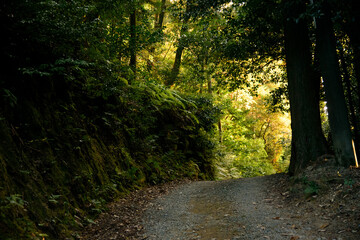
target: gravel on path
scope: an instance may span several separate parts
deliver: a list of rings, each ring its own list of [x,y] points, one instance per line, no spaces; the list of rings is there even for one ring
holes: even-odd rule
[[[143,220],[144,232],[143,239],[155,240],[178,240],[207,239],[211,240],[270,239],[286,239],[290,240],[305,239],[309,240],[334,239],[344,239],[340,237],[328,238],[323,236],[322,231],[327,225],[316,217],[307,216],[308,219],[302,219],[302,215],[296,215],[296,205],[290,210],[280,204],[276,197],[279,193],[272,192],[275,188],[270,184],[274,184],[274,176],[260,177],[212,182],[208,181],[200,182],[194,182],[183,185],[175,191],[156,200],[153,204],[145,213]],[[347,239],[360,239],[360,238],[344,238]]]
[[[307,171],[305,176],[298,176],[297,179],[304,180],[307,185],[315,181],[319,184],[318,194],[306,196],[303,191],[306,185],[298,183],[285,174],[279,174],[261,177],[218,181],[196,181],[184,180],[153,186],[134,192],[128,196],[109,205],[109,210],[101,215],[94,223],[86,227],[81,234],[81,239],[94,240],[124,239],[129,240],[193,240],[198,239],[209,240],[276,239],[299,240],[355,240],[360,239],[360,171],[348,169],[339,171],[328,168],[322,169]]]

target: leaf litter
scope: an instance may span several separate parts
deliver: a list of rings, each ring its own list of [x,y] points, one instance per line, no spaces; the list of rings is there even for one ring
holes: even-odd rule
[[[327,239],[345,240],[359,239],[360,233],[360,170],[335,167],[325,163],[311,166],[298,176],[290,177],[285,174],[279,174],[257,178],[207,182],[194,182],[189,180],[177,181],[147,188],[133,192],[128,196],[109,205],[109,210],[101,215],[95,223],[86,227],[82,234],[82,239],[177,239],[288,239],[292,240],[303,239],[314,239],[318,240]]]

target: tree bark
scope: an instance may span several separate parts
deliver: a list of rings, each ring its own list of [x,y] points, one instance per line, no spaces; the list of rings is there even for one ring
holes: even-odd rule
[[[129,65],[133,72],[134,76],[135,79],[136,75],[136,67],[137,63],[136,56],[136,10],[134,6],[133,8],[130,15],[130,39],[129,43],[130,53],[130,61]]]
[[[348,1],[348,3],[351,7],[348,13],[349,17],[346,21],[342,22],[344,23],[344,28],[346,33],[349,37],[351,46],[353,51],[353,61],[355,74],[357,81],[357,90],[358,100],[356,106],[359,111],[360,105],[360,30],[359,32],[360,24],[360,5],[358,4],[358,0],[352,0]]]
[[[170,86],[170,85],[174,84],[179,74],[183,50],[185,49],[185,46],[184,35],[187,31],[187,27],[185,22],[181,29],[180,36],[180,38],[178,42],[178,46],[176,52],[174,63],[168,80],[166,84],[166,85]]]
[[[166,5],[166,0],[162,0],[160,10],[160,12],[157,19],[155,26],[156,29],[161,29],[163,27],[163,23],[165,15]]]
[[[359,146],[359,134],[357,121],[356,117],[356,113],[354,105],[354,101],[352,93],[352,89],[350,79],[350,75],[348,70],[348,66],[346,60],[344,56],[344,52],[341,46],[340,47],[339,54],[341,65],[343,76],[343,80],[345,85],[346,91],[346,95],[349,108],[349,115],[353,129],[355,146]],[[357,151],[358,153],[358,149],[356,149]]]
[[[168,82],[167,80],[166,85],[170,86],[171,85],[175,82],[179,74],[180,70],[182,55],[184,49],[186,44],[185,39],[184,37],[188,29],[187,24],[189,20],[189,15],[188,11],[189,7],[189,3],[187,1],[186,6],[185,14],[183,18],[183,23],[180,32],[180,37],[178,41],[178,46],[176,52],[174,63],[169,77],[168,78]]]
[[[308,34],[308,30],[306,22],[302,19],[296,21],[292,18],[296,16],[286,16],[285,29],[285,47],[287,71],[291,116],[292,138],[292,144],[291,157],[289,169],[289,174],[296,174],[308,166],[309,163],[318,159],[318,157],[327,153],[327,144],[321,128],[321,124],[319,102],[319,82],[316,78],[313,70],[311,67],[311,61],[310,42]],[[289,9],[285,12],[295,14],[300,14],[301,10],[305,10],[305,3],[298,2],[289,4]]]
[[[333,142],[333,147],[338,164],[344,166],[349,166],[354,163],[354,156],[352,147],[350,126],[348,118],[348,113],[341,81],[339,65],[336,50],[336,43],[330,15],[330,8],[326,0],[325,0],[322,5],[323,14],[316,20],[316,43],[319,49],[320,68],[324,83],[325,93],[327,104],[331,134]]]

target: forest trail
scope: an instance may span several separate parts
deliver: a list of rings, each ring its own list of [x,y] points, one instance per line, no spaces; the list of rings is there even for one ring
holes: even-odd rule
[[[354,184],[350,190],[345,184],[333,183],[328,183],[328,190],[320,195],[304,197],[302,190],[295,193],[289,193],[289,176],[282,174],[251,178],[216,181],[195,181],[176,182],[159,185],[140,190],[121,200],[111,205],[108,212],[104,213],[94,224],[84,230],[83,239],[93,240],[112,239],[129,239],[168,240],[193,240],[197,239],[210,240],[270,239],[275,240],[280,239],[295,240],[299,239],[314,240],[347,240],[358,239],[360,214],[358,199],[360,184]],[[358,172],[354,179],[358,179]],[[291,186],[296,190],[296,185]]]
[[[300,226],[298,216],[290,216],[288,212],[280,205],[274,205],[274,200],[269,188],[269,177],[258,177],[252,178],[212,182],[208,181],[202,182],[195,182],[181,186],[177,190],[166,196],[157,200],[155,204],[146,212],[144,220],[145,233],[144,239],[179,239],[183,240],[196,239],[235,239],[318,239],[309,226]]]

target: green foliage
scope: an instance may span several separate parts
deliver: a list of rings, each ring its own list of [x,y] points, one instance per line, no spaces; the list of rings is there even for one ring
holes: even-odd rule
[[[35,225],[27,215],[28,203],[23,198],[20,194],[12,194],[0,200],[0,225],[3,229],[0,233],[1,239],[15,239],[13,233],[16,232],[16,235],[22,239],[40,239],[43,237],[47,237],[48,235],[38,231]]]
[[[11,236],[23,239],[36,239],[48,235],[50,239],[71,237],[71,232],[87,224],[101,212],[105,210],[105,204],[132,189],[149,184],[155,184],[183,177],[210,179],[214,177],[213,159],[215,154],[213,139],[214,125],[219,117],[219,110],[215,108],[212,100],[203,96],[185,95],[153,83],[140,83],[129,86],[121,81],[117,83],[117,87],[109,91],[103,87],[97,94],[83,82],[70,82],[68,93],[77,97],[67,100],[54,98],[45,105],[35,105],[37,98],[28,99],[20,98],[10,111],[2,111],[1,136],[0,155],[0,184],[1,230],[1,239],[7,239]],[[83,94],[75,92],[82,83]],[[68,64],[67,60],[59,64]]]
[[[308,198],[319,193],[320,189],[320,188],[319,184],[315,181],[308,180],[308,177],[306,176],[303,176],[299,177],[294,177],[292,180],[294,184],[294,188],[291,190],[294,191],[298,190],[302,191],[302,192],[306,198]],[[299,187],[297,187],[296,184],[299,185],[301,186]]]
[[[201,0],[167,1],[163,28],[155,27],[161,8],[161,1],[92,1],[36,0],[32,1],[8,1],[0,11],[5,41],[2,48],[3,70],[0,74],[0,153],[0,179],[1,239],[9,238],[13,234],[18,238],[46,238],[72,238],[71,232],[91,222],[94,217],[106,209],[106,203],[127,192],[148,184],[156,184],[182,177],[205,179],[237,177],[251,177],[285,171],[289,163],[290,149],[290,138],[287,96],[283,56],[282,6],[279,1],[228,1],[224,0],[208,1]],[[182,66],[178,81],[170,89],[162,86],[173,65],[177,42],[183,44]],[[318,194],[316,183],[304,181],[306,195]],[[129,17],[132,12],[136,15],[135,40],[131,35]],[[347,49],[345,56],[349,63],[353,58],[349,44],[342,36],[342,46]],[[137,71],[128,66],[132,50],[137,54]],[[351,65],[348,70],[355,76],[355,67]],[[358,100],[355,90],[348,96]],[[182,25],[186,30],[178,40]],[[356,78],[352,76],[351,83],[356,86]],[[347,14],[342,7],[338,14]],[[352,185],[350,180],[344,184]]]
[[[266,104],[266,95],[260,91],[267,92],[266,86],[258,89],[258,96],[252,96],[247,90],[238,91],[231,93],[223,101],[223,117],[221,121],[222,129],[221,135],[224,148],[225,154],[219,157],[217,164],[219,170],[217,175],[221,178],[234,177],[249,177],[272,174],[285,171],[288,165],[290,153],[289,120],[287,115],[279,112],[270,112]]]
[[[318,184],[316,182],[312,181],[309,181],[305,183],[307,184],[307,185],[305,189],[304,188],[304,193],[308,196],[310,196],[318,194],[319,188]]]
[[[352,188],[355,183],[354,179],[353,179],[349,177],[347,178],[345,178],[344,181],[344,186],[349,187],[347,188]]]

